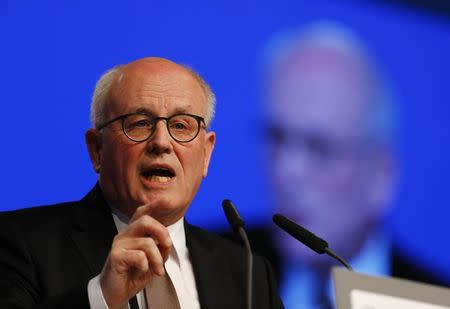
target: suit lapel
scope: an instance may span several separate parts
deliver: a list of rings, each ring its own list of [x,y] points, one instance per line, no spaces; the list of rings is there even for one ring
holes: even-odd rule
[[[96,275],[101,272],[104,263],[106,259],[112,243],[113,238],[117,232],[110,210],[104,199],[98,183],[80,202],[75,209],[72,224],[72,238],[91,271],[92,275]]]
[[[207,309],[236,308],[240,307],[239,296],[235,294],[236,289],[231,279],[229,266],[224,255],[216,247],[214,243],[203,237],[198,232],[194,230],[195,228],[185,223],[186,239],[190,257],[193,267],[201,309]]]

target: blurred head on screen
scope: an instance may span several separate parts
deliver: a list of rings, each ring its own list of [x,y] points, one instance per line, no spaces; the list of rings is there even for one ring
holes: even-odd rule
[[[279,39],[270,46],[265,89],[267,125],[267,163],[276,211],[302,225],[328,241],[331,248],[349,260],[356,255],[372,231],[376,230],[386,213],[390,203],[393,178],[391,143],[391,108],[385,84],[375,64],[360,42],[351,32],[336,24],[321,22],[310,26],[299,33]],[[318,255],[281,231],[277,231],[280,248],[286,262],[300,261],[317,269],[327,270],[333,261],[329,258]]]

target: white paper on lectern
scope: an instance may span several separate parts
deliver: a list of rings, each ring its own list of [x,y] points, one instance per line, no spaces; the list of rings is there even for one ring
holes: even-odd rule
[[[401,308],[416,309],[450,309],[450,307],[426,303],[418,301],[377,293],[360,290],[355,289],[351,291],[350,295],[351,303],[351,309],[397,309]]]

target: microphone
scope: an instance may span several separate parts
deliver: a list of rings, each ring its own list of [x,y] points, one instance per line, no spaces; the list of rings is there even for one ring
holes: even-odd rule
[[[275,224],[293,237],[301,242],[308,247],[320,255],[325,253],[330,256],[337,260],[345,266],[348,270],[352,271],[351,266],[342,258],[329,248],[328,243],[324,240],[313,233],[292,221],[280,214],[275,214],[272,219]]]
[[[245,225],[243,220],[240,216],[237,210],[231,200],[227,199],[223,200],[222,205],[223,209],[229,224],[232,228],[235,233],[239,235],[240,234],[239,230],[242,228],[243,230]]]
[[[252,289],[253,267],[253,257],[249,241],[246,233],[244,227],[244,221],[240,216],[236,208],[233,204],[230,199],[225,199],[222,203],[223,209],[229,224],[232,228],[235,234],[240,236],[244,244],[246,251],[246,265],[247,269],[246,278],[246,304],[248,309],[252,309]]]

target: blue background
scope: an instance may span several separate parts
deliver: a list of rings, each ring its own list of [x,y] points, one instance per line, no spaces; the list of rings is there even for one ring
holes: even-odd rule
[[[296,29],[318,19],[331,19],[353,28],[371,50],[390,78],[397,97],[399,121],[397,139],[400,176],[393,213],[390,221],[397,243],[401,243],[405,254],[413,256],[435,274],[450,281],[450,244],[449,240],[450,194],[448,188],[450,172],[449,121],[450,79],[450,20],[417,9],[364,1],[203,1],[18,1],[0,3],[0,28],[7,30],[1,34],[1,83],[2,111],[0,136],[2,143],[0,158],[2,165],[0,210],[14,209],[81,198],[95,184],[96,176],[91,167],[84,142],[84,132],[89,126],[89,104],[96,79],[106,70],[114,65],[147,56],[160,56],[191,65],[209,81],[218,96],[217,116],[213,123],[218,139],[209,174],[187,217],[192,222],[211,229],[225,228],[226,224],[220,205],[223,198],[232,198],[242,215],[252,227],[270,222],[271,212],[265,192],[266,183],[261,152],[261,52],[272,36],[287,29]]]

